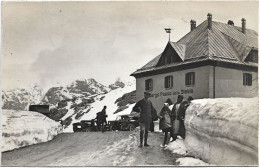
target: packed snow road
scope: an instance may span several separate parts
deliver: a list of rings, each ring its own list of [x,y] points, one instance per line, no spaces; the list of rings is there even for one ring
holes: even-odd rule
[[[2,153],[2,166],[141,166],[145,165],[150,166],[176,165],[175,160],[180,156],[172,154],[168,151],[161,149],[160,145],[163,139],[163,133],[149,133],[148,143],[152,146],[140,148],[138,147],[139,141],[139,130],[134,131],[116,132],[107,132],[103,133],[99,132],[91,132],[69,133],[57,135],[53,140],[48,142],[30,146],[7,152]]]

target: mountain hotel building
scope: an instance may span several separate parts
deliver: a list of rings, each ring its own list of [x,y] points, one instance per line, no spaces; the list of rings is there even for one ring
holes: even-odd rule
[[[136,99],[139,100],[143,98],[143,91],[149,91],[153,96],[150,100],[152,101],[157,111],[161,109],[164,102],[168,101],[175,102],[178,94],[182,94],[185,100],[188,96],[192,96],[194,99],[209,98],[244,97],[253,97],[258,95],[258,32],[246,28],[246,20],[242,18],[242,27],[234,26],[233,21],[228,21],[228,24],[212,21],[212,15],[208,14],[206,20],[196,27],[196,22],[191,19],[191,31],[176,42],[169,41],[163,52],[145,65],[130,75],[136,77]]]

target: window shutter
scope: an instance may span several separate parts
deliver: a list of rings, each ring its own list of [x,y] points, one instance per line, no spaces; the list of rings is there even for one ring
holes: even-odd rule
[[[248,85],[251,86],[252,86],[252,74],[248,74],[248,81],[249,79]]]
[[[164,84],[165,84],[165,88],[167,88],[167,77],[165,77]]]
[[[173,87],[173,76],[171,76],[171,86],[169,87]]]
[[[150,90],[153,90],[153,80],[151,79],[150,78],[151,86]]]
[[[243,73],[243,85],[246,85],[246,75],[247,74]]]
[[[193,83],[192,83],[194,86],[195,82],[195,72],[192,73]]]
[[[186,73],[185,76],[185,85],[188,85],[188,73]]]

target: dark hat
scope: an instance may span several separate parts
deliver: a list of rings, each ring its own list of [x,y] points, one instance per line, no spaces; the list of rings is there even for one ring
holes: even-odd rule
[[[178,98],[182,98],[183,100],[183,95],[178,95]]]
[[[194,100],[193,99],[190,95],[187,100],[190,101]]]
[[[151,93],[147,92],[144,92],[144,95],[149,95],[150,97]]]

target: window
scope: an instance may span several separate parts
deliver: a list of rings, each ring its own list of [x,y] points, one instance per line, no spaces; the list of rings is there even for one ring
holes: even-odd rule
[[[185,76],[185,85],[189,85],[188,86],[196,84],[195,83],[195,72],[188,72],[190,73],[186,73]]]
[[[146,80],[145,81],[145,90],[147,91],[151,91],[152,89],[152,79],[148,79]]]
[[[243,85],[246,86],[252,86],[252,74],[247,73],[243,73]]]
[[[258,50],[251,50],[246,59],[245,58],[245,62],[251,62],[258,63]]]
[[[167,55],[164,57],[164,61],[163,65],[168,64],[175,62],[181,62],[181,60],[178,55]]]
[[[165,79],[165,88],[172,88],[173,86],[173,76],[166,76]]]

